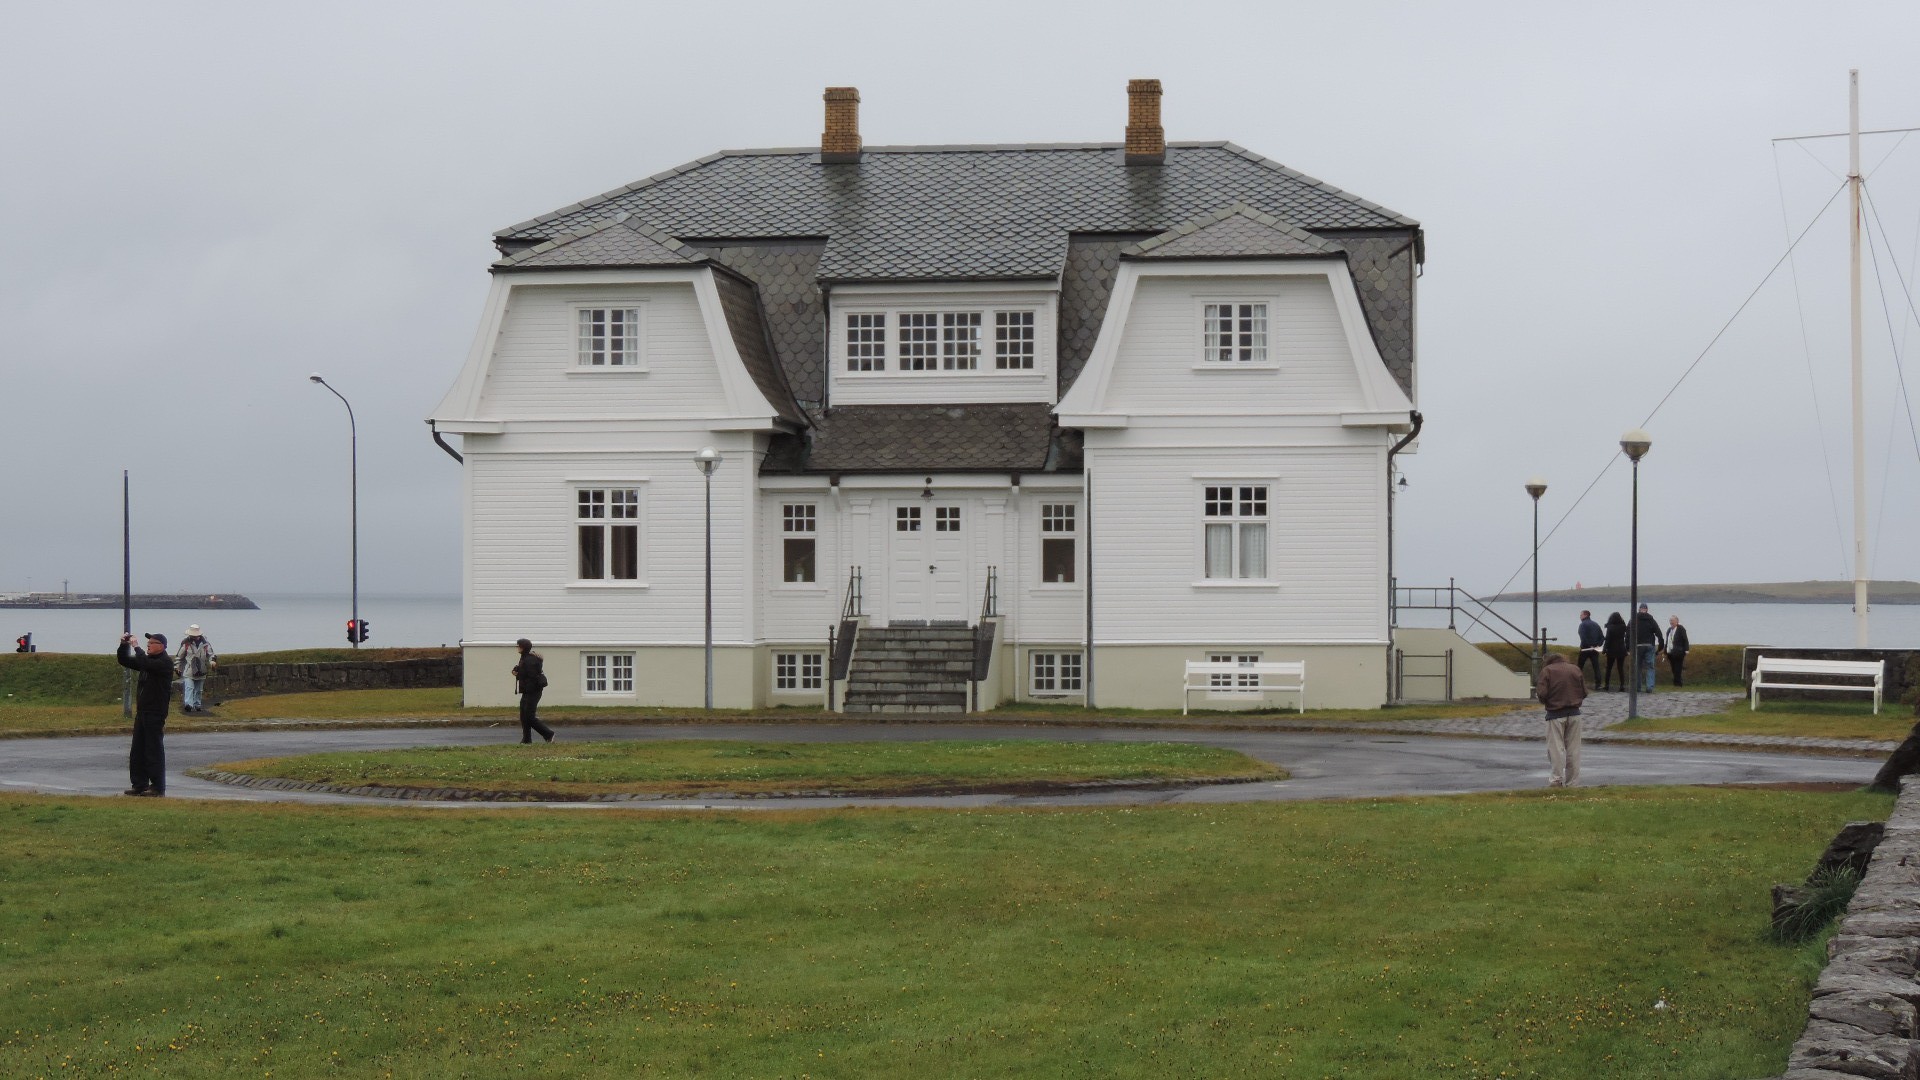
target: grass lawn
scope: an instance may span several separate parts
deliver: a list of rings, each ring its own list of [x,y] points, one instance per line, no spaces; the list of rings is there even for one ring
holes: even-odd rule
[[[688,816],[514,809],[476,812],[6,797],[0,824],[0,1075],[131,1072],[155,1076],[890,1076],[1684,1078],[1711,1080],[1778,1073],[1799,1030],[1823,946],[1781,947],[1766,940],[1768,883],[1799,879],[1844,820],[1885,817],[1891,799],[1857,793],[1620,788],[1421,800],[1022,812],[881,810]]]
[[[1285,771],[1232,750],[1171,743],[1051,743],[1026,740],[828,743],[719,742],[700,740],[648,742],[562,742],[555,745],[422,748],[390,751],[324,753],[223,763],[213,768],[250,775],[360,785],[549,793],[562,797],[609,792],[642,792],[672,794],[826,791],[903,795],[1036,789],[1102,780],[1155,781],[1285,779]]]
[[[1875,717],[1870,701],[1762,701],[1757,711],[1750,710],[1744,696],[1723,712],[1676,718],[1640,718],[1608,729],[1619,732],[1643,731],[1795,736],[1846,739],[1897,741],[1904,739],[1917,720],[1910,708],[1888,702]]]

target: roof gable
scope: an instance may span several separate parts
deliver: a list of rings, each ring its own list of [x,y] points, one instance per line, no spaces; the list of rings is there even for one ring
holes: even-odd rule
[[[494,263],[494,270],[574,270],[592,268],[683,267],[704,262],[706,257],[663,232],[635,221],[623,213],[601,222],[559,235]]]

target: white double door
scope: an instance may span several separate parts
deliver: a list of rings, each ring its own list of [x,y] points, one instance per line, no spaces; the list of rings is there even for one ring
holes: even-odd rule
[[[887,606],[889,622],[922,621],[967,621],[972,578],[969,537],[973,507],[960,503],[920,499],[903,499],[892,502],[887,522],[890,572]]]

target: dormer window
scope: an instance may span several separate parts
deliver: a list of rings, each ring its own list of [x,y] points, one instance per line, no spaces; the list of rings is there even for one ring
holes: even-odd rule
[[[577,310],[578,334],[577,365],[581,367],[638,367],[641,363],[641,310],[637,307],[613,308],[583,307]]]
[[[1263,302],[1210,302],[1203,305],[1203,360],[1212,363],[1240,363],[1263,364],[1268,361],[1267,341],[1268,305]]]
[[[852,311],[844,316],[846,371],[855,373],[898,372],[968,373],[982,371],[988,326],[993,327],[993,371],[1007,372],[1034,370],[1037,356],[1036,312],[1031,309],[994,310],[989,308],[961,310]]]

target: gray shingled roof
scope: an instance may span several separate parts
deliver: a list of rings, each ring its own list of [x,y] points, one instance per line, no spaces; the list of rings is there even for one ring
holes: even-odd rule
[[[1226,259],[1341,255],[1343,248],[1279,219],[1237,202],[1121,250],[1122,257],[1148,259]]]
[[[565,270],[589,268],[618,268],[691,265],[703,262],[707,258],[667,234],[624,215],[618,215],[600,222],[558,235],[535,246],[498,260],[493,266],[493,270]]]
[[[1033,473],[1061,469],[1060,452],[1056,451],[1051,406],[1045,403],[947,405],[845,405],[814,416],[814,426],[807,436],[776,437],[762,468],[769,472],[938,472],[1021,471]],[[1078,469],[1077,458],[1066,467]]]
[[[1069,233],[1157,233],[1235,202],[1307,229],[1412,229],[1414,221],[1232,145],[1175,143],[1161,166],[1127,167],[1120,145],[867,148],[858,164],[822,165],[815,150],[731,152],[715,155],[501,231],[496,238],[508,244],[542,241],[624,211],[672,236],[683,238],[827,238],[817,273],[822,282],[1050,278],[1062,271]]]

